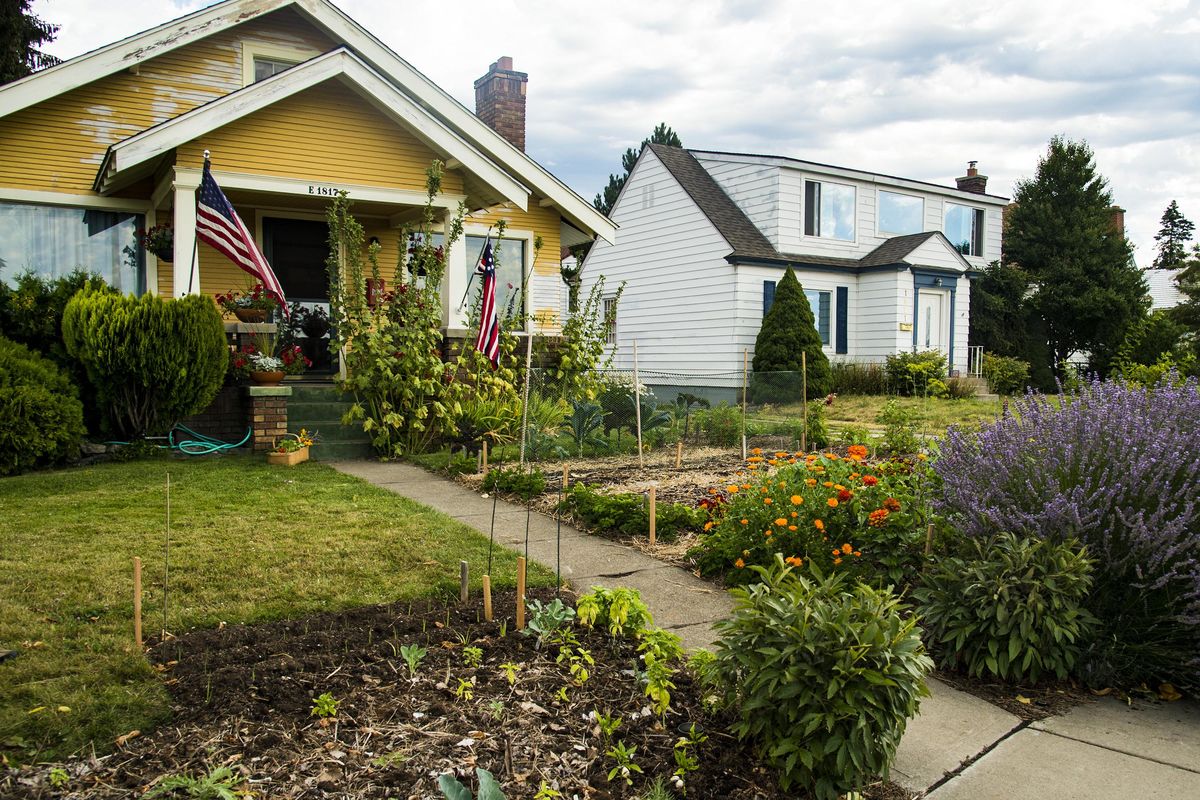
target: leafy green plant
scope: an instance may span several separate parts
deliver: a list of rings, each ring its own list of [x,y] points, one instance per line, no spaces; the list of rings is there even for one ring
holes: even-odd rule
[[[918,452],[922,446],[917,435],[916,416],[915,412],[902,406],[892,398],[877,415],[876,421],[886,427],[882,442],[884,449],[893,454],[909,454]]]
[[[457,688],[455,690],[455,695],[459,700],[467,702],[473,700],[474,696],[475,680],[473,675],[470,679],[459,679]]]
[[[594,659],[589,651],[579,645],[575,640],[570,643],[565,643],[561,646],[556,661],[557,665],[566,663],[572,680],[576,686],[582,686],[590,677],[590,667],[594,666]]]
[[[538,791],[534,796],[534,800],[553,800],[562,797],[562,793],[549,786],[546,781],[541,780]]]
[[[585,445],[601,450],[607,449],[608,443],[602,434],[604,423],[604,416],[600,405],[589,401],[579,401],[571,400],[571,413],[562,424],[563,431],[568,434],[576,447],[579,455],[583,456],[583,449]]]
[[[661,718],[670,709],[671,691],[677,686],[672,680],[676,671],[664,660],[656,658],[652,653],[645,653],[644,658],[646,667],[645,674],[646,687],[645,694],[650,699],[652,708]]]
[[[596,722],[602,737],[605,742],[609,742],[623,723],[619,716],[602,713],[593,710],[591,713]]]
[[[537,636],[537,644],[539,648],[551,640],[560,630],[569,625],[576,615],[576,610],[562,603],[561,599],[556,598],[548,604],[544,604],[539,600],[530,600],[527,604],[529,616],[526,628],[521,631],[525,636]]]
[[[807,427],[806,446],[811,450],[819,449],[827,447],[829,443],[829,434],[825,419],[824,402],[812,402],[807,405]],[[800,438],[797,434],[795,437],[798,442]]]
[[[416,675],[420,664],[427,654],[427,649],[415,644],[403,645],[400,648],[400,654],[407,666],[411,680],[415,680]]]
[[[60,463],[78,454],[79,443],[84,433],[83,406],[78,397],[78,390],[56,364],[24,346],[0,337],[0,476]]]
[[[674,800],[674,796],[665,779],[661,776],[657,776],[645,789],[638,797],[637,800]]]
[[[500,665],[500,669],[511,686],[515,685],[518,672],[523,668],[523,664],[507,662]]]
[[[463,664],[471,668],[476,668],[481,665],[483,657],[483,651],[480,647],[468,646],[463,648],[462,655]]]
[[[984,353],[982,361],[982,374],[992,392],[1001,395],[1010,395],[1022,393],[1028,383],[1030,375],[1030,364],[1026,361],[1017,358],[1002,356],[991,353]]]
[[[176,775],[168,776],[143,796],[149,798],[166,796],[182,792],[183,796],[204,800],[237,800],[240,794],[234,790],[243,781],[230,767],[218,767],[205,774],[194,777],[190,775]]]
[[[605,494],[584,483],[576,483],[567,490],[562,501],[562,508],[576,515],[591,529],[598,532],[610,532],[629,536],[646,535],[649,529],[648,503],[644,495],[631,493]],[[705,521],[705,511],[676,503],[657,503],[656,508],[656,536],[666,542],[674,540],[682,530],[699,529]]]
[[[854,425],[846,425],[841,430],[838,440],[839,444],[847,447],[855,445],[869,447],[874,446],[874,440],[869,429],[864,426]]]
[[[633,785],[632,773],[642,774],[643,770],[635,761],[637,747],[626,747],[623,741],[619,741],[616,745],[610,747],[606,754],[615,761],[615,766],[608,772],[607,779],[611,782],[614,778],[619,777],[629,786]]]
[[[492,699],[488,704],[489,713],[492,715],[493,719],[499,720],[503,717],[505,709],[504,701],[497,699]]]
[[[310,715],[324,719],[336,717],[339,705],[341,701],[335,699],[331,693],[326,692],[313,699]]]
[[[930,392],[930,385],[932,381],[944,382],[947,376],[946,356],[938,350],[929,350],[914,352],[902,352],[886,356],[884,368],[890,390],[895,393],[908,396],[921,396],[930,395],[937,396],[936,392]]]
[[[47,778],[51,786],[55,788],[64,788],[70,781],[70,775],[63,767],[52,767],[49,771]]]
[[[674,745],[674,757],[676,764],[676,769],[673,774],[672,780],[677,790],[686,795],[686,781],[688,774],[699,769],[699,759],[694,749],[708,740],[707,734],[697,730],[695,723],[691,723],[687,734],[679,738]]]
[[[1092,582],[1090,561],[1076,541],[1056,542],[1003,533],[994,537],[970,539],[964,543],[964,555],[941,558],[923,578],[923,585],[914,592],[923,623],[944,667],[964,667],[970,676],[991,676],[1010,681],[1037,681],[1051,674],[1062,680],[1072,673],[1079,657],[1081,643],[1089,639],[1098,621],[1084,608]]]
[[[607,336],[615,321],[618,305],[625,286],[623,282],[605,297],[605,278],[602,274],[591,287],[588,297],[582,306],[571,314],[563,326],[560,344],[551,355],[548,375],[561,387],[562,397],[595,399],[598,395],[597,374],[608,368],[612,358],[611,351],[606,355]],[[606,314],[604,300],[611,300]]]
[[[587,627],[597,627],[606,628],[613,637],[633,638],[641,631],[648,628],[654,623],[648,608],[636,590],[620,587],[611,589],[594,585],[590,592],[579,597],[576,606],[580,623]]]
[[[706,411],[696,413],[697,425],[703,432],[706,440],[710,445],[717,447],[732,447],[740,443],[742,431],[741,409],[733,407],[726,403],[722,403],[717,406]]]
[[[473,797],[471,791],[450,773],[443,774],[439,777],[438,786],[446,800],[507,800],[498,783],[490,772],[477,766],[476,771],[479,787],[477,795]]]
[[[887,770],[909,718],[916,714],[920,697],[928,695],[924,679],[933,664],[924,652],[914,617],[904,618],[899,601],[890,592],[848,582],[844,575],[825,576],[814,568],[810,577],[799,575],[778,556],[772,568],[754,567],[762,582],[731,590],[736,605],[732,617],[718,623],[715,672],[738,718],[732,729],[739,738],[757,741],[765,761],[779,770],[781,787],[801,786],[819,800],[833,800]]]
[[[527,501],[545,492],[546,481],[544,473],[536,468],[527,472],[515,467],[490,470],[484,478],[482,484],[483,490],[487,492],[498,492],[505,495],[515,495]]]
[[[643,627],[636,632],[639,639],[637,651],[657,660],[668,662],[681,659],[683,655],[680,636],[658,627]]]
[[[888,393],[888,382],[886,373],[882,364],[870,362],[838,362],[831,364],[831,392],[841,395],[883,395]]]
[[[83,364],[95,393],[95,401],[113,433],[130,439],[164,433],[180,419],[208,407],[223,383],[229,359],[221,315],[210,297],[195,295],[169,301],[152,293],[137,297],[84,289],[67,304],[63,317],[63,339],[68,352]]]

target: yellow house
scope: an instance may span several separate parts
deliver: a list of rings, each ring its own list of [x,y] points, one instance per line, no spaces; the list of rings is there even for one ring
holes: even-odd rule
[[[502,218],[508,223],[500,283],[545,334],[557,331],[561,318],[560,247],[614,237],[615,225],[524,153],[525,74],[513,71],[511,59],[500,59],[475,83],[477,114],[467,109],[326,0],[228,0],[0,87],[0,281],[27,270],[54,276],[79,268],[95,272],[124,291],[213,295],[246,286],[251,278],[195,237],[195,199],[205,150],[211,151],[213,174],[255,237],[291,300],[317,306],[327,300],[325,207],[338,190],[347,191],[368,234],[382,245],[381,264],[388,270],[397,263],[399,230],[424,203],[424,172],[434,158],[447,165],[440,204],[449,212],[464,200],[472,211],[463,238],[451,249],[442,294],[447,335],[465,335],[465,312],[459,305],[489,226]],[[135,230],[173,224],[175,249],[170,261],[142,251]]]

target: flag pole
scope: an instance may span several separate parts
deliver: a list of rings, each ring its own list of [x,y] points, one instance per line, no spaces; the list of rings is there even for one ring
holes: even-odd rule
[[[189,263],[189,281],[188,294],[191,294],[194,286],[194,282],[197,276],[198,244],[198,237],[193,230],[193,251],[191,259]],[[210,160],[210,151],[206,148],[203,152],[204,165],[208,167]]]
[[[465,307],[469,293],[474,277],[476,276],[482,255],[487,246],[490,241],[490,237],[491,231],[494,226],[489,226],[487,231],[485,244],[484,248],[481,248],[479,256],[477,256],[476,262],[469,275],[469,281],[459,306],[457,310],[461,311]]]

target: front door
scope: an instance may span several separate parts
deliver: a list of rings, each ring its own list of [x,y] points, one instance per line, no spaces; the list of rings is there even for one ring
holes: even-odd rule
[[[920,289],[918,301],[918,317],[916,326],[918,351],[936,349],[949,356],[948,294],[944,291]]]
[[[331,373],[337,369],[336,358],[331,357],[328,342],[329,295],[326,262],[328,254],[328,224],[321,220],[263,217],[263,253],[278,278],[289,304],[299,303],[301,309],[294,316],[295,328],[291,333],[312,363],[311,373]]]

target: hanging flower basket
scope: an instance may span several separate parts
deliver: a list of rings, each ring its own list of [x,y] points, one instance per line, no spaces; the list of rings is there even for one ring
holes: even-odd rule
[[[173,263],[174,239],[173,228],[169,223],[155,226],[147,230],[139,230],[137,233],[145,250],[151,253],[160,260],[169,263]]]

